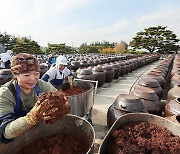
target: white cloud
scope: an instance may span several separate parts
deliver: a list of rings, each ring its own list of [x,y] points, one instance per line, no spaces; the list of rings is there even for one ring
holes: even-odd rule
[[[160,10],[149,15],[146,15],[139,18],[138,22],[138,26],[146,28],[150,26],[156,26],[160,25],[163,26],[167,26],[167,29],[173,30],[174,33],[179,37],[180,37],[180,18],[179,13],[180,15],[180,10],[178,6],[177,7],[172,5],[172,4],[167,3],[169,4],[164,4]]]

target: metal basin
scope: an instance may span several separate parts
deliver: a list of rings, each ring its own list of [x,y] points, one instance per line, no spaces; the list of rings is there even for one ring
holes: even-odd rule
[[[83,117],[88,114],[89,114],[89,113],[93,106],[94,99],[93,95],[94,85],[92,83],[83,81],[73,81],[73,87],[78,87],[76,86],[82,87],[88,89],[87,91],[81,94],[72,96],[69,96],[69,101],[71,108],[70,113],[74,115],[79,115],[77,116]],[[68,83],[62,90],[65,90],[66,88],[70,88],[69,87]]]
[[[105,152],[107,145],[110,136],[112,131],[116,130],[121,126],[124,124],[130,123],[133,122],[141,122],[143,121],[148,123],[152,123],[158,126],[166,128],[170,131],[175,135],[176,135],[180,136],[180,125],[177,124],[165,118],[158,116],[150,114],[144,113],[130,113],[122,116],[118,119],[116,121],[112,126],[108,132],[103,140],[102,144],[101,144],[99,149],[98,154],[105,154]]]
[[[70,135],[72,136],[79,141],[89,146],[90,147],[88,151],[87,150],[87,154],[93,154],[94,150],[95,132],[91,124],[87,121],[80,117],[74,115],[70,115],[65,116],[63,120],[56,121],[56,122],[52,124],[48,124],[40,123],[29,130],[20,136],[18,137],[13,141],[7,144],[0,144],[0,153],[3,154],[13,154],[17,152],[24,147],[34,142],[39,139],[53,135],[57,134],[61,134]]]

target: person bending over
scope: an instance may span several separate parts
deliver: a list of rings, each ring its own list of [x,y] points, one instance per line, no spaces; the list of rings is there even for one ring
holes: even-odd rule
[[[43,75],[41,79],[47,82],[50,82],[53,86],[58,87],[64,82],[64,79],[67,83],[67,77],[71,74],[70,70],[66,67],[68,65],[68,61],[67,61],[66,57],[65,57],[61,55],[57,57],[56,60],[56,64],[54,66],[50,67],[50,69]]]

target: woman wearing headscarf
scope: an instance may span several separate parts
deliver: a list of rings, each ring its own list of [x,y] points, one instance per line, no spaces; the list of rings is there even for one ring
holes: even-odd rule
[[[11,70],[14,76],[13,80],[0,87],[0,141],[6,143],[7,143],[20,135],[35,125],[40,122],[41,118],[39,115],[41,107],[45,106],[47,104],[43,101],[39,106],[35,105],[37,101],[39,94],[43,92],[54,92],[58,90],[49,83],[39,79],[40,73],[40,67],[36,58],[29,54],[24,53],[20,53],[13,57],[11,63]],[[51,118],[54,112],[58,112],[57,109],[53,110],[52,105],[50,109],[48,106],[46,110],[40,115],[46,118]],[[51,110],[52,112],[47,115],[47,110]]]
[[[57,87],[63,83],[64,79],[68,77],[69,76],[71,72],[70,71],[66,66],[68,65],[68,62],[65,56],[60,55],[60,57],[59,55],[56,59],[56,63],[55,66],[50,67],[50,69],[43,75],[41,79],[47,82],[50,82],[53,86]]]

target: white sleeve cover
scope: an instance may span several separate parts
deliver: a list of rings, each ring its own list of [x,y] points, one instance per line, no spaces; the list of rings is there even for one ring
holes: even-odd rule
[[[16,138],[17,137],[22,134],[26,131],[32,127],[33,126],[28,125],[26,121],[26,116],[22,117],[21,117],[7,124],[7,125],[4,132],[4,137],[8,139]]]

